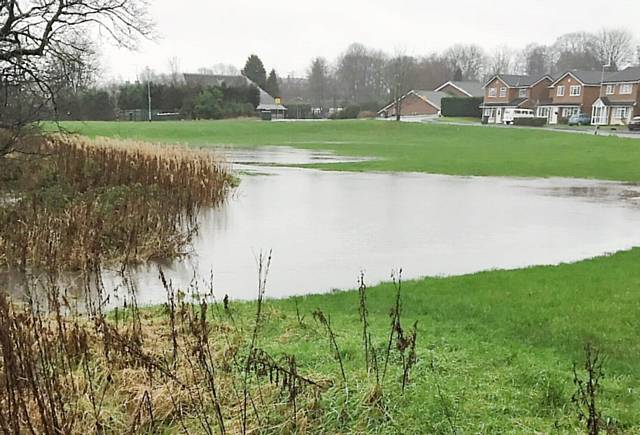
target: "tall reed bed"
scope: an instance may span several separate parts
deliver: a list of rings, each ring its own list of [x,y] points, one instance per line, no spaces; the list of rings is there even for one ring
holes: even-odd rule
[[[6,196],[13,199],[0,204],[0,266],[8,266],[24,270],[31,267],[51,271],[66,269],[85,269],[93,264],[117,261],[127,263],[174,256],[184,252],[197,228],[197,216],[200,208],[216,206],[223,202],[233,181],[225,162],[211,153],[173,147],[164,147],[135,142],[106,139],[91,140],[77,137],[53,136],[42,142],[35,157],[5,159],[4,166],[11,169],[1,174]]]

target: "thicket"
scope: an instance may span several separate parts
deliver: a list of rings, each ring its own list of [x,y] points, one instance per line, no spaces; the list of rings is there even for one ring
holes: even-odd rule
[[[175,256],[184,252],[197,228],[196,214],[202,207],[219,205],[224,200],[232,180],[225,163],[210,153],[184,149],[102,139],[96,141],[66,136],[43,137],[29,150],[34,156],[14,155],[0,159],[0,206],[0,267],[8,266],[22,270],[33,268],[54,271],[62,269],[83,269],[96,262],[121,261],[127,263]]]

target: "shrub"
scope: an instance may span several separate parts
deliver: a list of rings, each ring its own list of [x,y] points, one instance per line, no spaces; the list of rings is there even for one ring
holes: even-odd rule
[[[477,97],[470,98],[452,97],[442,98],[441,105],[441,111],[443,116],[448,117],[467,117],[482,118],[482,110],[480,106],[483,102],[483,98]]]
[[[513,125],[518,126],[522,126],[541,127],[545,126],[547,123],[547,119],[545,118],[515,118],[513,121]]]
[[[371,118],[375,118],[377,115],[377,113],[372,111],[365,110],[360,112],[357,117],[360,119]]]

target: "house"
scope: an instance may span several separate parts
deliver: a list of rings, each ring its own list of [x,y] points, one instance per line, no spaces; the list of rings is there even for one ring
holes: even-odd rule
[[[518,108],[535,109],[542,102],[548,100],[549,86],[552,82],[552,78],[548,75],[534,76],[503,74],[499,74],[494,76],[483,86],[484,90],[483,94],[484,98],[481,108],[483,109],[483,118],[489,123],[502,123],[505,110]]]
[[[437,88],[433,91],[442,92],[454,97],[478,97],[482,98],[484,95],[484,90],[481,82],[475,81],[448,81]]]
[[[248,78],[241,75],[237,75],[233,76],[229,75],[195,74],[185,73],[184,78],[187,86],[197,86],[201,87],[226,85],[228,87],[255,86],[259,91],[259,103],[255,110],[263,115],[267,112],[272,119],[280,119],[284,118],[287,111],[287,108],[274,98]]]
[[[399,103],[401,116],[436,116],[440,114],[442,98],[449,97],[449,94],[442,92],[419,90],[412,90],[401,97]],[[396,117],[396,102],[394,101],[378,111],[378,116],[386,117]]]
[[[547,118],[548,124],[558,124],[563,119],[567,119],[574,114],[585,113],[591,116],[592,111],[592,107],[600,95],[601,86],[603,79],[607,79],[611,75],[608,73],[603,74],[601,71],[590,71],[570,70],[558,76],[549,86],[549,97],[548,101],[538,104],[536,116]]]
[[[600,89],[599,96],[592,106],[591,119],[592,124],[597,125],[626,125],[635,116],[640,116],[640,66],[635,66],[616,73],[611,74],[604,80]]]

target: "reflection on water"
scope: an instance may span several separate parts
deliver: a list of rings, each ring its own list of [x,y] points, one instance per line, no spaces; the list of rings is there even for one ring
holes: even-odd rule
[[[217,210],[202,212],[199,238],[194,243],[194,255],[164,266],[166,275],[178,286],[186,287],[196,274],[206,280],[213,271],[216,293],[238,299],[254,299],[257,286],[256,257],[261,250],[274,250],[267,292],[272,297],[356,287],[358,272],[364,269],[369,283],[388,279],[392,269],[402,267],[406,278],[434,275],[455,275],[483,270],[575,261],[640,245],[640,211],[637,186],[619,183],[564,179],[519,179],[484,177],[461,177],[407,173],[342,173],[290,168],[261,167],[236,165],[240,171],[255,170],[255,176],[243,176],[240,186],[226,205]],[[160,284],[156,264],[135,269],[140,303],[163,302],[165,293]],[[287,158],[289,163],[305,163],[299,160],[323,158],[306,150],[292,154],[279,148],[270,158],[256,151],[230,155],[230,160],[272,162]]]

